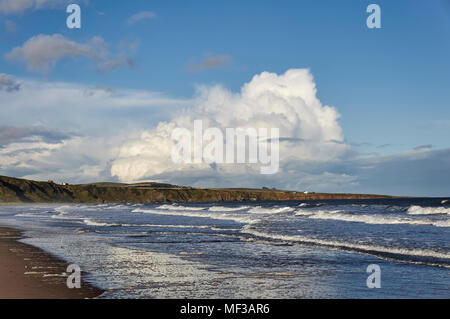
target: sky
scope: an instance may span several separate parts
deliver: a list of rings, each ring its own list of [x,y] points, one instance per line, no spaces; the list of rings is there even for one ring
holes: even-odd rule
[[[450,58],[450,0],[347,1],[307,0],[297,1],[221,1],[15,0],[0,0],[0,175],[75,183],[98,181],[131,181],[153,180],[203,187],[273,187],[296,190],[368,193],[419,196],[447,196],[450,189]],[[280,147],[280,170],[274,175],[261,175],[253,165],[176,165],[170,161],[170,131],[179,126],[191,127],[194,119],[201,119],[215,127],[279,127],[282,140]],[[68,29],[66,6],[75,2],[81,7],[81,29]],[[381,9],[381,28],[369,29],[366,24],[368,4],[377,3]]]

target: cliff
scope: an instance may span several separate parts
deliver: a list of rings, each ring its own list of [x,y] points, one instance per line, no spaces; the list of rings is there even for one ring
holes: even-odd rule
[[[390,196],[354,194],[336,194],[314,193],[305,194],[301,192],[264,189],[208,189],[174,186],[176,185],[153,183],[127,184],[111,183],[100,183],[81,185],[62,185],[51,182],[43,182],[0,176],[0,203],[119,203],[142,203],[165,202],[210,202],[233,201],[258,201],[281,200],[303,200],[326,199],[357,199],[386,198]]]

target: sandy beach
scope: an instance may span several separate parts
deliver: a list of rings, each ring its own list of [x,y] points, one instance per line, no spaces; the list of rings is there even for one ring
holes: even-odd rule
[[[35,247],[18,242],[23,236],[20,231],[13,229],[0,227],[0,299],[76,299],[93,298],[101,294],[102,291],[83,282],[81,289],[69,289],[66,284],[66,275],[67,263]]]

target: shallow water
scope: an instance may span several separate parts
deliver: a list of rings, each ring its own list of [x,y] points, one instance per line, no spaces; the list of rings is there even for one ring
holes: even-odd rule
[[[87,273],[86,280],[106,290],[103,298],[127,298],[134,297],[157,298],[450,298],[450,209],[439,205],[441,199],[379,199],[375,200],[339,200],[203,204],[51,205],[0,207],[0,223],[25,229],[29,238],[23,240],[81,266]],[[369,289],[365,283],[369,274],[365,271],[370,263],[381,266],[381,288]]]

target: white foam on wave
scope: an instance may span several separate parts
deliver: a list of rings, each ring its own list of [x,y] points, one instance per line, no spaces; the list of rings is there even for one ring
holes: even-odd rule
[[[83,220],[83,223],[89,226],[109,227],[114,227],[121,226],[121,224],[117,224],[109,223],[99,222],[88,218]]]
[[[195,210],[185,210],[176,206],[168,205],[163,205],[165,209],[167,206],[171,209],[164,210],[160,210],[161,206],[156,209],[146,209],[138,208],[133,210],[134,213],[147,213],[163,215],[194,217],[207,218],[221,220],[230,220],[241,223],[248,224],[252,224],[260,221],[259,215],[276,214],[281,213],[292,212],[296,209],[290,207],[264,208],[259,205],[248,210],[249,206],[242,206],[238,208],[234,208],[227,211],[221,207],[217,207],[211,210],[212,206],[208,211],[203,210],[203,208]],[[189,208],[195,208],[194,206]]]
[[[203,207],[190,207],[173,204],[174,205],[172,205],[165,204],[158,207],[157,208],[157,209],[166,210],[174,210],[195,211],[200,211],[206,209]]]
[[[304,209],[300,209],[295,212],[295,216],[312,216],[320,212],[335,213],[340,211],[334,210],[326,211],[318,210],[320,211],[316,210]]]
[[[227,228],[218,228],[213,226],[203,225],[183,225],[163,224],[121,224],[121,226],[126,227],[142,227],[163,228],[179,228],[184,229],[188,228],[199,229],[208,229],[222,231],[238,231],[241,229]]]
[[[415,205],[408,207],[408,214],[413,215],[428,215],[445,214],[450,215],[450,208],[440,207],[423,207]]]
[[[66,206],[61,206],[54,208],[54,212],[55,211],[62,214],[66,214],[70,211],[69,210],[73,208],[73,207],[65,205]]]
[[[109,210],[113,209],[123,209],[127,208],[127,205],[121,204],[115,204],[117,205],[112,205],[104,208]]]
[[[244,210],[249,208],[249,206],[232,207],[218,206],[215,206],[211,207],[207,210],[214,212],[228,212]]]
[[[380,225],[391,224],[398,224],[421,225],[430,225],[438,227],[450,227],[450,220],[431,220],[397,216],[392,216],[376,214],[353,214],[345,213],[341,211],[327,211],[319,210],[315,211],[309,210],[299,210],[294,214],[297,216],[305,216],[311,219],[331,220],[351,222],[356,222],[368,224],[376,224]]]
[[[70,216],[67,212],[62,212],[58,214],[56,214],[51,216],[52,219],[72,220],[83,220],[83,217]]]
[[[164,228],[171,228],[184,229],[188,228],[197,229],[208,229],[217,230],[224,231],[222,230],[231,231],[237,231],[241,229],[223,229],[212,226],[204,225],[183,225],[161,224],[129,224],[111,223],[101,222],[94,220],[90,218],[83,219],[84,225],[99,227],[141,227]]]
[[[216,212],[209,212],[205,211],[201,212],[189,211],[185,211],[169,210],[167,211],[151,209],[144,209],[138,208],[131,211],[134,213],[145,213],[163,215],[177,216],[192,217],[206,218],[220,220],[231,220],[240,223],[254,223],[260,220],[253,218],[247,214],[220,213]]]
[[[282,207],[270,208],[266,208],[259,206],[257,206],[252,208],[247,212],[257,214],[275,214],[282,213],[293,212],[295,209],[291,207]]]
[[[250,225],[243,227],[242,232],[258,237],[277,240],[292,242],[305,243],[325,246],[329,247],[340,248],[370,252],[386,253],[391,254],[411,256],[436,258],[443,259],[450,259],[450,254],[424,249],[408,249],[370,245],[365,245],[327,240],[310,238],[297,235],[286,235],[272,234],[251,229]],[[445,267],[450,268],[447,264]]]

